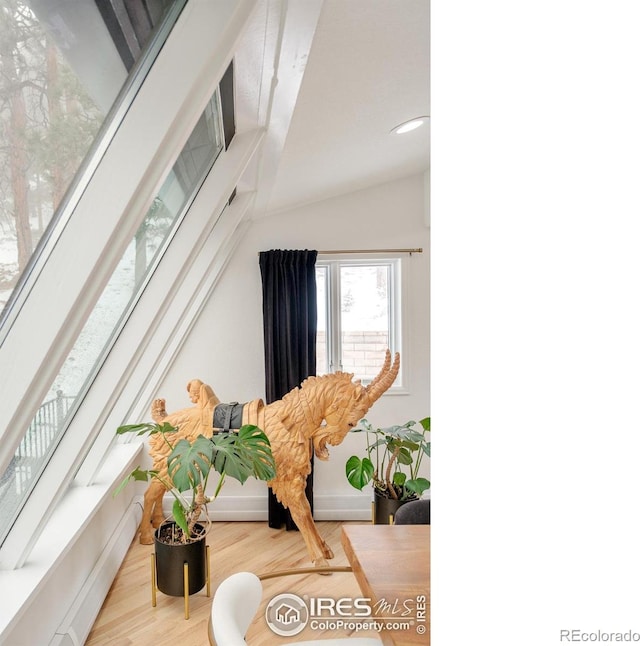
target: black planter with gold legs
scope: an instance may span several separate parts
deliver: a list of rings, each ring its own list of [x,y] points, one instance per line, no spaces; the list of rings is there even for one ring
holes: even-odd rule
[[[209,556],[204,525],[196,524],[195,531],[202,534],[201,539],[185,544],[169,544],[159,538],[160,532],[168,526],[175,526],[175,522],[171,521],[161,526],[155,533],[155,553],[152,557],[152,606],[156,605],[156,588],[165,594],[172,596],[184,596],[185,602],[185,619],[189,618],[188,596],[197,592],[207,585],[207,596],[210,596],[209,563]]]
[[[375,490],[372,517],[372,524],[393,524],[394,520],[395,514],[400,507],[412,499],[398,500],[379,495]]]

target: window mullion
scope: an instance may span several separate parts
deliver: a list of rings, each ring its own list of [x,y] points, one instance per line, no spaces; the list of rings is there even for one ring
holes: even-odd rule
[[[177,354],[206,301],[214,284],[222,270],[240,225],[253,200],[253,195],[241,194],[226,209],[221,195],[228,195],[237,183],[240,171],[246,164],[246,159],[257,151],[262,137],[260,130],[234,137],[233,149],[222,154],[194,202],[186,219],[141,298],[137,307],[104,366],[98,379],[109,377],[110,381],[97,383],[88,396],[99,397],[93,391],[118,392],[118,401],[108,415],[111,424],[101,434],[85,460],[75,481],[85,485],[91,483],[114,436],[113,429],[125,422],[138,419],[135,414],[148,415],[148,406],[160,382]],[[139,412],[130,416],[131,409]],[[131,362],[126,366],[127,356]]]
[[[400,313],[397,307],[397,292],[398,294],[396,279],[398,266],[396,262],[391,262],[387,268],[387,280],[389,291],[389,305],[388,318],[389,340],[389,347],[393,352],[397,346],[397,327],[396,322]]]
[[[332,262],[329,265],[329,299],[330,305],[329,312],[330,328],[328,331],[328,338],[330,362],[330,372],[334,372],[342,370],[342,345],[341,338],[342,334],[341,315],[341,299],[340,276],[340,268],[338,263]]]

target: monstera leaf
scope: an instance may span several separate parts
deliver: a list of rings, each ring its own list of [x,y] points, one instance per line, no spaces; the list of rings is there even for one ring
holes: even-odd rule
[[[244,425],[236,432],[215,434],[210,441],[213,449],[213,466],[215,470],[243,483],[252,476],[260,480],[268,481],[275,477],[275,463],[271,452],[269,440],[262,430],[254,425]]]
[[[181,439],[175,446],[167,461],[168,471],[175,486],[179,491],[183,492],[193,488],[206,479],[211,467],[213,448],[210,441],[200,434],[192,444],[187,439]]]
[[[354,455],[349,458],[346,464],[346,475],[349,482],[353,487],[360,490],[371,481],[374,471],[374,466],[372,462],[369,458],[365,457],[361,460],[359,457]]]
[[[428,479],[421,477],[405,481],[405,487],[409,490],[415,492],[418,496],[422,496],[424,491],[430,488],[430,483]]]

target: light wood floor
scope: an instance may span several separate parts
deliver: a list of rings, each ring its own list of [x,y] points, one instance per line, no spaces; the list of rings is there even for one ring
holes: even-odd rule
[[[206,588],[190,597],[190,619],[184,620],[184,598],[167,596],[158,591],[156,608],[151,606],[151,557],[154,547],[139,545],[137,537],[132,544],[86,642],[87,646],[147,646],[205,646],[209,644],[207,630],[212,597],[219,583],[233,572],[250,571],[260,574],[269,571],[311,565],[300,532],[270,529],[266,522],[215,522],[208,536],[211,562],[211,598],[206,597]],[[274,634],[267,625],[264,616],[266,604],[277,594],[291,591],[299,596],[360,597],[361,592],[352,573],[335,573],[328,576],[314,574],[282,577],[263,581],[263,601],[246,636],[249,646],[291,644],[292,638],[283,638]],[[316,522],[322,536],[331,547],[335,556],[330,565],[349,565],[340,542],[341,522]],[[346,631],[318,631],[307,627],[295,637],[295,641],[348,636]],[[373,631],[359,631],[356,636],[375,636]]]

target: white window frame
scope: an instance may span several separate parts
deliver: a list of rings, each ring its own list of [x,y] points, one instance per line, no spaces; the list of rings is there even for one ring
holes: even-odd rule
[[[0,386],[5,404],[0,412],[0,473],[5,469],[27,427],[94,306],[123,251],[129,243],[227,67],[231,46],[238,38],[255,4],[254,0],[235,3],[188,3],[113,139],[61,235],[0,348],[0,363],[8,368],[0,374]],[[0,570],[21,568],[53,509],[76,474],[89,486],[102,457],[95,453],[112,443],[114,426],[103,427],[110,410],[124,403],[117,399],[118,389],[140,359],[132,344],[122,351],[128,360],[121,361],[109,378],[112,387],[91,389],[0,549]],[[220,196],[217,202],[210,199],[206,208],[210,217],[201,220],[213,226],[238,179],[259,146],[263,133],[256,129],[236,137],[217,165],[217,172],[209,177]],[[152,308],[135,309],[150,325],[169,304],[158,305],[167,295],[167,283],[162,284],[158,271],[143,294],[152,302]],[[180,284],[195,259],[194,245],[174,247],[185,251],[178,268],[172,270]],[[109,356],[116,357],[126,335],[124,330]],[[91,456],[78,474],[82,459],[90,450]],[[138,334],[151,331],[144,324],[137,326]],[[175,297],[177,286],[169,292]]]
[[[406,318],[403,314],[406,301],[406,269],[406,259],[400,255],[390,253],[372,256],[360,254],[341,254],[335,255],[319,254],[316,261],[316,268],[323,268],[326,272],[326,285],[325,304],[327,315],[326,327],[327,363],[330,372],[342,371],[341,358],[342,354],[341,303],[340,268],[346,266],[371,266],[382,265],[391,266],[389,290],[389,348],[392,353],[399,352],[403,358],[408,355],[408,337],[404,324]],[[409,392],[407,362],[401,360],[400,371],[394,384],[387,392],[391,394],[405,394]]]
[[[169,34],[188,0],[177,0],[164,17],[162,25],[147,46],[147,51],[136,65],[140,66],[135,73],[127,77],[116,99],[101,125],[100,131],[91,145],[71,182],[63,199],[46,227],[23,272],[18,277],[17,283],[0,315],[0,345],[2,344],[23,304],[27,299],[33,286],[76,207],[117,131]]]

